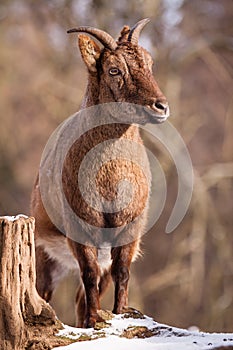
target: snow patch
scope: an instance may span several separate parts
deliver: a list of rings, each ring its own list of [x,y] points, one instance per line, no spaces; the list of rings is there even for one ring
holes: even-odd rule
[[[0,219],[5,219],[9,221],[13,222],[17,220],[21,217],[26,219],[29,218],[29,217],[23,214],[19,214],[15,216],[0,216]]]
[[[114,319],[107,321],[106,327],[99,330],[89,329],[84,329],[65,326],[63,330],[59,331],[59,336],[67,337],[74,340],[79,338],[79,341],[66,346],[53,348],[56,350],[72,350],[76,349],[83,350],[101,350],[105,349],[118,350],[124,350],[128,349],[139,350],[151,349],[158,350],[204,350],[213,349],[222,346],[233,346],[233,334],[227,333],[206,333],[195,330],[190,331],[157,323],[151,317],[143,316],[145,318],[126,318],[125,315],[114,315]],[[145,327],[155,335],[148,337],[127,339],[122,334],[133,327]]]

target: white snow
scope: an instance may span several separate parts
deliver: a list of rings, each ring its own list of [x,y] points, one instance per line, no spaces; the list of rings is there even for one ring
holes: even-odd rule
[[[186,350],[213,349],[219,346],[233,346],[233,333],[207,333],[196,331],[190,331],[157,323],[153,319],[146,316],[144,319],[124,318],[124,315],[117,315],[110,321],[106,321],[112,326],[97,331],[93,329],[83,329],[66,326],[63,330],[59,331],[59,335],[68,337],[72,339],[76,339],[83,335],[88,335],[95,339],[98,335],[98,332],[105,337],[91,340],[75,342],[67,346],[57,347],[53,350],[72,350],[76,349],[83,350],[101,350],[105,349],[118,350],[143,350],[147,349],[162,350]],[[156,335],[148,338],[139,339],[139,338],[128,339],[120,336],[127,327],[143,326],[156,331]]]
[[[28,219],[27,218],[29,217],[23,214],[19,214],[15,216],[0,216],[0,219],[5,219],[9,221],[12,221],[13,222],[21,217]]]

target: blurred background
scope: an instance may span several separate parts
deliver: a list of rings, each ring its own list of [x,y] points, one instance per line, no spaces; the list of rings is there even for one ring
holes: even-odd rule
[[[52,0],[48,1],[18,0],[0,0],[0,97],[1,101],[0,152],[0,215],[29,214],[30,194],[45,144],[53,130],[66,118],[78,110],[86,86],[86,72],[76,45],[76,36],[67,36],[66,30],[78,25],[90,25],[106,30],[116,38],[124,24],[133,25],[142,18],[150,17],[151,21],[142,32],[140,44],[148,49],[155,61],[154,73],[159,85],[170,103],[171,115],[170,121],[182,136],[189,150],[194,167],[195,181],[192,200],[188,212],[179,227],[172,234],[165,234],[165,228],[177,194],[177,178],[174,164],[164,149],[151,143],[145,134],[145,143],[155,152],[166,174],[168,189],[168,194],[165,208],[158,222],[143,238],[143,257],[132,266],[130,289],[130,305],[154,317],[157,321],[181,327],[197,326],[204,331],[232,331],[233,299],[233,242],[232,227],[233,209],[232,192],[233,160],[232,154],[233,142],[233,103],[232,98],[233,58],[232,54],[233,44],[233,2],[228,0],[144,0],[117,0]],[[74,321],[74,293],[77,278],[74,274],[61,284],[53,300],[53,304],[61,320],[72,325]],[[103,303],[103,307],[111,309],[113,297],[111,288]]]

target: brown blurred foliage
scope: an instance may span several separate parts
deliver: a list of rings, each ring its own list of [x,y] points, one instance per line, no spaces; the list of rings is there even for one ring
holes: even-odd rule
[[[232,201],[233,165],[232,152],[233,142],[232,63],[233,2],[228,0],[158,0],[154,1],[60,0],[41,1],[25,0],[2,0],[0,6],[0,86],[1,108],[0,159],[0,215],[22,213],[29,213],[29,201],[31,188],[39,165],[40,157],[47,139],[60,122],[78,110],[86,83],[85,68],[76,49],[75,37],[66,36],[66,30],[77,25],[91,25],[104,29],[117,36],[122,25],[127,24],[132,25],[141,18],[150,17],[151,21],[141,36],[141,44],[148,48],[156,62],[155,73],[158,82],[169,101],[172,115],[170,120],[182,136],[190,152],[194,168],[195,180],[192,200],[188,212],[179,227],[172,234],[165,234],[165,227],[175,201],[177,190],[177,178],[174,164],[165,150],[157,145],[153,145],[146,135],[146,143],[156,154],[166,174],[168,186],[168,194],[165,208],[161,217],[152,230],[143,237],[143,257],[132,267],[130,304],[155,317],[158,321],[184,327],[195,325],[206,331],[231,331],[233,297],[232,274],[233,270]],[[53,300],[60,319],[71,324],[73,320],[75,275],[61,285]],[[103,304],[111,308],[112,295],[110,291]]]

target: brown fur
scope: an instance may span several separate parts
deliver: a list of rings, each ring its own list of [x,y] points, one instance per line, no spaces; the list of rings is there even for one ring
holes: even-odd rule
[[[93,247],[83,245],[61,234],[50,220],[43,206],[37,179],[32,195],[31,212],[36,219],[37,288],[40,295],[49,302],[60,276],[61,278],[70,268],[80,268],[82,280],[77,292],[76,302],[77,306],[78,326],[92,327],[98,319],[97,311],[100,307],[99,299],[107,287],[110,280],[111,275],[115,285],[115,299],[113,312],[120,313],[128,303],[128,285],[130,265],[139,253],[140,238],[146,221],[147,203],[150,187],[148,180],[150,176],[148,162],[145,170],[147,177],[137,164],[137,159],[147,159],[144,151],[130,155],[136,162],[130,162],[126,160],[116,160],[106,163],[99,172],[96,180],[98,189],[102,196],[109,200],[116,198],[116,186],[121,179],[129,179],[134,186],[134,197],[131,203],[121,211],[116,213],[105,213],[89,207],[82,197],[77,184],[77,177],[81,161],[88,151],[103,141],[110,139],[127,139],[142,144],[138,126],[117,123],[97,127],[85,133],[72,146],[65,159],[62,176],[63,189],[69,204],[75,213],[85,221],[99,229],[98,234],[103,235],[101,228],[112,227],[116,229],[114,245],[111,250],[111,266],[103,269],[98,263],[98,259],[100,252],[98,248],[98,237],[93,239]],[[148,52],[144,49],[127,41],[129,31],[129,27],[124,27],[121,33],[116,50],[102,49],[87,35],[79,35],[78,44],[84,61],[88,69],[88,81],[86,93],[82,104],[82,108],[109,102],[128,102],[148,107],[148,111],[142,115],[134,117],[133,123],[160,122],[158,118],[165,116],[167,102],[152,75],[152,59]],[[90,240],[91,234],[83,226],[76,235],[86,235]],[[111,145],[100,154],[100,159],[104,160],[106,156],[112,150]],[[110,75],[109,68],[119,68],[120,74]],[[132,243],[124,244],[125,235],[132,237]]]

